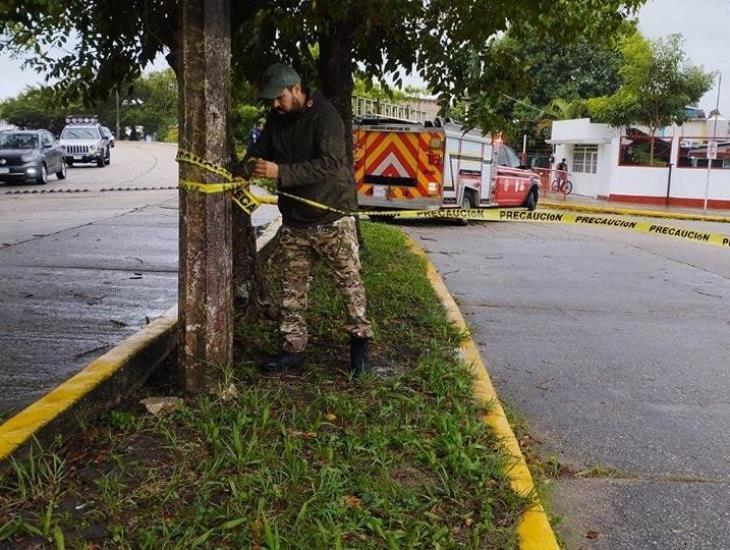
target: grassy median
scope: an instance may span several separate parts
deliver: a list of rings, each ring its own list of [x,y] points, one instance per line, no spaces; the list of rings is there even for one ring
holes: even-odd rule
[[[259,376],[253,364],[278,346],[275,323],[255,314],[238,319],[236,365],[224,371],[220,394],[187,400],[175,411],[155,417],[145,412],[135,398],[52,450],[38,451],[27,461],[13,463],[0,482],[0,547],[32,546],[142,548],[325,548],[436,547],[516,548],[515,523],[528,501],[512,492],[503,471],[508,459],[479,417],[481,412],[471,397],[471,378],[453,353],[463,336],[449,324],[426,277],[423,260],[407,250],[401,231],[386,225],[362,224],[367,249],[362,253],[370,313],[376,332],[372,355],[380,375],[358,380],[347,376],[347,341],[341,329],[342,304],[330,283],[315,270],[309,316],[312,335],[306,369],[282,377]],[[267,264],[268,278],[276,297],[276,254]]]

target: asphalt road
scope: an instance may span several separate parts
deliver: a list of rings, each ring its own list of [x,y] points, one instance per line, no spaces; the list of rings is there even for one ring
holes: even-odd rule
[[[601,227],[515,223],[484,223],[461,227],[426,223],[406,227],[426,248],[469,321],[501,397],[523,414],[544,458],[555,457],[567,468],[550,491],[551,510],[562,518],[557,530],[565,547],[619,549],[730,548],[730,250]],[[730,233],[730,226],[708,223],[714,232]],[[706,226],[699,223],[670,222],[682,226]]]
[[[46,186],[0,184],[0,328],[0,418],[18,410],[44,394],[120,341],[175,304],[177,293],[178,234],[177,190],[100,191],[108,188],[129,187],[146,188],[175,186],[177,181],[176,147],[166,144],[119,142],[112,152],[112,165],[102,168],[82,166],[69,167],[67,180],[59,181],[52,177]],[[272,217],[271,207],[257,211],[253,222],[260,225]],[[74,193],[56,193],[65,190],[82,190]]]

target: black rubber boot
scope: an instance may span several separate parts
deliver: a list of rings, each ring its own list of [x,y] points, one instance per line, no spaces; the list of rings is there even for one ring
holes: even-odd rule
[[[369,361],[369,353],[368,338],[359,337],[351,334],[350,337],[350,369],[355,375],[359,376],[367,374],[372,371],[372,367]]]
[[[303,351],[298,353],[285,351],[277,355],[265,364],[263,365],[262,370],[267,373],[276,373],[283,372],[290,369],[301,367],[304,363],[305,359]]]

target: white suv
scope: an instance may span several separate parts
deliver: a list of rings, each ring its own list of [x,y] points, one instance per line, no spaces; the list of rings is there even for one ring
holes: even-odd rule
[[[60,137],[60,144],[65,153],[66,165],[71,166],[75,163],[95,163],[100,168],[110,163],[110,146],[109,141],[95,117],[67,117],[65,126]]]

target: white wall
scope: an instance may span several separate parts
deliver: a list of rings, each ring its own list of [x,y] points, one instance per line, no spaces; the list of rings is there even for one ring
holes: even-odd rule
[[[671,194],[673,198],[696,198],[704,199],[707,176],[707,168],[675,168],[672,175]],[[713,169],[711,172],[709,198],[717,200],[730,200],[730,169]]]
[[[609,143],[599,147],[598,169],[599,181],[596,188],[596,196],[609,197],[611,190],[611,182],[612,174],[617,162],[619,151],[619,146],[618,141],[614,139]]]
[[[613,159],[614,166],[611,172],[609,195],[623,195],[647,197],[666,197],[669,168],[618,166],[618,159],[620,138],[616,138],[613,143],[614,152]],[[672,165],[670,197],[674,199],[704,199],[707,170],[694,168],[677,168],[677,162],[680,136],[676,133],[672,145],[671,161]],[[717,200],[730,200],[730,169],[717,169],[712,171],[709,198]]]
[[[661,197],[666,196],[667,183],[669,168],[647,167],[616,166],[611,176],[610,194],[617,195],[651,196]]]
[[[576,119],[553,121],[551,129],[551,140],[558,142],[563,141],[586,143],[598,143],[609,140],[613,134],[612,129],[606,124],[591,123],[590,118],[583,118],[581,119]]]
[[[555,168],[562,158],[567,158],[574,194],[592,197],[618,195],[660,199],[666,197],[669,168],[619,166],[620,137],[624,129],[612,129],[606,125],[590,123],[589,118],[554,122],[551,137],[553,141],[576,141],[589,144],[592,135],[598,145],[598,159],[597,174],[572,173],[573,143],[555,144]],[[673,137],[671,162],[673,166],[671,180],[671,198],[704,200],[707,169],[676,168],[680,136],[700,137],[712,134],[713,119],[687,122],[684,127],[664,129],[664,135]],[[730,169],[714,169],[711,174],[710,199],[730,201]],[[718,136],[729,132],[727,119],[720,118],[718,125]],[[600,143],[610,137],[610,143]]]
[[[572,168],[573,164],[573,151],[574,145],[570,144],[557,145],[555,156],[556,162],[555,167],[565,157],[568,164],[568,169],[573,186],[573,194],[591,197],[604,196],[608,196],[609,190],[610,176],[614,162],[612,162],[613,149],[611,143],[598,145],[597,171],[596,174],[573,172]]]

